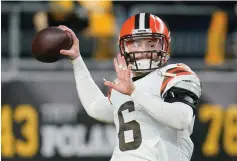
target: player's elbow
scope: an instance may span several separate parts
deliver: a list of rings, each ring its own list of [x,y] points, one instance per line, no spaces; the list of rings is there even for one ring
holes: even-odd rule
[[[100,113],[89,111],[87,111],[87,114],[94,119],[101,122],[106,123],[113,123],[113,119],[112,119],[109,117],[104,117],[100,115],[98,114]]]
[[[95,108],[93,106],[89,108],[85,108],[87,115],[91,117],[96,120],[101,121],[103,118],[102,119],[100,115],[98,114],[101,114],[96,111],[95,112]]]
[[[184,130],[184,129],[188,128],[188,127],[190,124],[192,120],[193,119],[189,116],[185,116],[187,117],[180,119],[179,123],[177,124],[176,129],[180,130]]]
[[[91,117],[98,121],[103,122],[109,123],[113,123],[113,118],[112,111],[109,111],[113,109],[111,107],[110,109],[110,105],[109,102],[108,104],[106,99],[102,98],[103,99],[98,99],[88,104],[84,104],[85,109],[87,114]]]
[[[178,129],[179,130],[183,130],[187,128],[188,128],[188,127],[192,121],[193,116],[193,112],[191,108],[189,106],[187,109],[187,107],[183,109],[182,109],[178,115],[178,117],[176,118],[178,118],[175,122],[174,128]]]
[[[89,116],[95,119],[97,119],[99,117],[100,111],[98,111],[98,107],[99,109],[98,105],[96,108],[96,104],[93,102],[94,103],[89,103],[91,104],[84,105],[86,112],[88,115]]]
[[[89,111],[89,108],[87,108],[86,111],[87,115],[93,118],[96,118],[97,117],[94,111],[90,109]]]

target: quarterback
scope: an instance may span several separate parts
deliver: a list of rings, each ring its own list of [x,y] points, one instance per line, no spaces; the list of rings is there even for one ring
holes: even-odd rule
[[[120,52],[114,60],[114,67],[118,78],[113,81],[108,81],[104,79],[104,84],[111,89],[107,97],[105,97],[93,80],[80,54],[79,45],[79,41],[74,32],[65,26],[58,26],[63,30],[67,31],[73,36],[73,47],[69,50],[60,50],[61,54],[69,56],[72,61],[78,95],[88,115],[98,120],[106,122],[111,122],[115,124],[117,132],[116,142],[111,161],[189,161],[192,155],[193,149],[193,144],[190,138],[193,129],[195,114],[195,108],[201,93],[201,84],[196,74],[186,65],[181,63],[175,64],[166,64],[170,56],[169,53],[171,39],[169,30],[163,21],[157,16],[147,13],[141,13],[131,17],[125,21],[121,29],[119,40],[119,44]]]

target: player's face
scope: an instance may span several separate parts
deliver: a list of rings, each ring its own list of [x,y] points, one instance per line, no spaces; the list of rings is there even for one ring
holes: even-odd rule
[[[143,38],[139,39],[136,39],[128,40],[126,43],[127,52],[134,52],[135,54],[135,58],[136,60],[143,59],[150,59],[151,57],[151,52],[146,52],[140,53],[138,52],[147,51],[155,51],[153,50],[160,51],[162,48],[162,44],[161,39],[155,38]],[[158,59],[158,55],[156,54],[152,54],[152,59],[154,60]]]

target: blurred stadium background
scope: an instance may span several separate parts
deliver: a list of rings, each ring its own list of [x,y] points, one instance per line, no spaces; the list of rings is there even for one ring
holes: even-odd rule
[[[63,161],[67,160],[76,161],[108,161],[111,155],[116,135],[114,126],[98,122],[86,114],[78,98],[71,65],[67,59],[51,64],[45,64],[38,62],[32,58],[31,47],[31,40],[36,32],[48,26],[66,25],[73,29],[79,37],[81,53],[95,81],[106,95],[108,89],[103,84],[102,78],[113,79],[115,75],[111,60],[118,51],[117,42],[120,25],[130,16],[140,12],[149,12],[157,15],[166,21],[171,31],[172,39],[170,63],[175,62],[182,62],[192,67],[202,81],[203,89],[201,100],[196,113],[196,121],[192,138],[195,145],[192,161],[237,161],[237,2],[200,2],[173,1],[161,2],[145,2],[105,1],[101,2],[85,1],[75,1],[13,2],[3,1],[1,5],[1,59],[1,77],[1,95],[1,114],[2,118],[1,147],[2,160],[23,161]]]

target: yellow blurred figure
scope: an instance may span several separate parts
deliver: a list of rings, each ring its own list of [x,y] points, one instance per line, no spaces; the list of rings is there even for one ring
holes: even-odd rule
[[[227,33],[228,17],[226,12],[222,11],[217,11],[213,13],[210,27],[208,31],[208,45],[207,52],[205,56],[205,60],[206,64],[211,65],[219,65],[223,63],[224,63],[225,57],[225,46],[227,37]]]
[[[75,21],[77,20],[73,16],[75,11],[76,3],[77,3],[88,11],[89,22],[89,26],[82,32],[87,35],[96,38],[96,50],[94,54],[95,58],[101,60],[105,60],[110,58],[114,56],[115,48],[113,38],[115,35],[116,24],[114,15],[112,13],[112,9],[113,5],[112,1],[82,1],[78,0],[77,2],[69,0],[65,1],[55,1],[51,0],[49,3],[49,9],[48,13],[44,12],[39,12],[35,14],[34,19],[34,24],[37,32],[47,27],[52,25],[54,26],[58,24],[70,25],[75,24],[73,25],[76,29],[80,29],[80,25],[84,27],[82,20],[77,23]],[[72,26],[67,26],[70,27]]]
[[[74,6],[74,2],[72,1],[49,1],[49,9],[48,13],[46,12],[38,12],[34,15],[34,19],[33,20],[36,30],[37,31],[39,31],[49,26],[49,22],[48,17],[49,19],[48,15],[55,21],[62,22],[69,18],[73,13]]]
[[[112,1],[80,1],[79,3],[89,11],[90,20],[89,21],[90,25],[89,30],[90,28],[90,33],[91,35],[100,37],[101,36],[114,36],[115,32],[115,19],[113,14],[112,13],[112,8],[113,6]]]
[[[50,1],[49,3],[50,9],[50,11],[49,11],[52,16],[55,20],[61,21],[63,20],[72,14],[74,7],[74,2],[72,1]]]
[[[89,11],[89,27],[87,33],[87,34],[91,36],[96,37],[97,41],[96,42],[97,46],[96,49],[95,58],[101,60],[105,60],[110,58],[113,57],[114,53],[114,47],[113,38],[115,34],[116,24],[114,15],[112,13],[112,8],[113,6],[112,1],[108,0],[109,1],[78,1],[81,5]]]

